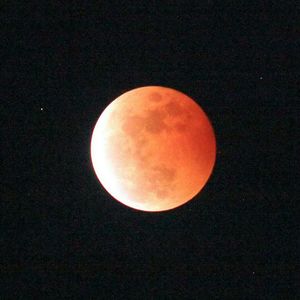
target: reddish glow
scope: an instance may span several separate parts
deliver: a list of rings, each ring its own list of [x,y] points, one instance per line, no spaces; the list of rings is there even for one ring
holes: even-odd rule
[[[205,185],[212,172],[216,155],[216,142],[214,132],[209,119],[199,105],[186,95],[173,89],[156,86],[148,86],[135,89],[125,93],[109,104],[98,120],[93,132],[91,144],[91,156],[94,169],[99,180],[106,190],[117,200],[128,206],[139,210],[150,211],[164,211],[180,206],[193,198]]]

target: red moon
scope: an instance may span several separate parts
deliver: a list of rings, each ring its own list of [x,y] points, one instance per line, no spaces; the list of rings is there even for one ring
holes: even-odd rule
[[[110,103],[100,116],[93,131],[91,143],[91,159],[96,174],[100,182],[110,195],[125,205],[138,210],[147,211],[163,211],[175,208],[191,200],[204,187],[212,172],[216,157],[216,143],[214,131],[206,114],[196,102],[186,95],[174,89],[157,86],[148,86],[134,89],[123,94]]]

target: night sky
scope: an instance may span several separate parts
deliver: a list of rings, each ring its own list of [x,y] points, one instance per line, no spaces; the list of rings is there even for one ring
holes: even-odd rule
[[[75,299],[297,299],[295,270],[299,264],[296,248],[297,241],[295,216],[296,188],[296,130],[299,113],[296,94],[300,79],[297,64],[299,48],[299,32],[295,26],[299,16],[293,1],[276,1],[266,7],[265,1],[105,1],[45,1],[2,1],[0,8],[1,59],[0,63],[1,169],[0,271],[5,279],[0,291],[0,299]],[[90,142],[93,128],[100,114],[111,101],[128,90],[145,85],[159,85],[177,89],[192,97],[207,113],[215,130],[217,142],[217,160],[213,174],[203,191],[187,204],[176,209],[158,213],[141,212],[125,206],[111,198],[97,180],[90,160]]]

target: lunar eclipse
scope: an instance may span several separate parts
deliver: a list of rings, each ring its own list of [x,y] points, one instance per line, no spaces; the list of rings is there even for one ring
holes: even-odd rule
[[[144,211],[163,211],[175,208],[189,201],[202,190],[211,175],[216,160],[216,143],[214,131],[208,117],[199,105],[188,96],[174,89],[157,86],[149,86],[134,89],[123,94],[110,103],[99,117],[93,132],[91,142],[91,159],[96,174],[100,182],[110,195],[120,202],[132,208]]]

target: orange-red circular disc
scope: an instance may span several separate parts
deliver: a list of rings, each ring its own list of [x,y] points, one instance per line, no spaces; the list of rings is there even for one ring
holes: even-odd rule
[[[93,131],[91,143],[91,158],[96,175],[103,186],[115,199],[132,208],[145,211],[162,211],[172,209],[186,203],[201,191],[211,175],[216,160],[216,144],[215,135],[211,124],[206,114],[196,102],[186,95],[174,89],[157,86],[149,86],[134,89],[123,94],[109,104],[100,116]]]

